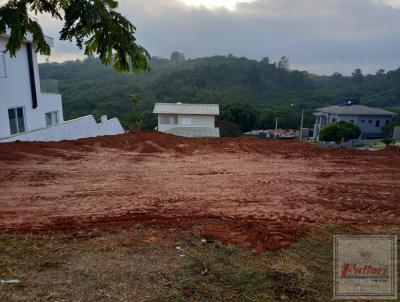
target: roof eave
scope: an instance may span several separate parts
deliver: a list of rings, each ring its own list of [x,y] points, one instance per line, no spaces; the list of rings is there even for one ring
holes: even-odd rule
[[[316,109],[316,111],[314,114],[314,115],[321,114],[325,114],[342,115],[351,116],[351,115],[370,116],[394,116],[398,114],[394,112],[387,111],[383,113],[354,113],[342,112],[338,112],[327,110],[324,109],[326,108],[319,108],[321,109]]]
[[[194,113],[188,112],[183,113],[181,112],[165,112],[153,111],[153,114],[169,114],[186,115],[202,115],[217,116],[219,115],[219,111],[218,113],[198,113],[198,112],[196,113],[192,112]]]

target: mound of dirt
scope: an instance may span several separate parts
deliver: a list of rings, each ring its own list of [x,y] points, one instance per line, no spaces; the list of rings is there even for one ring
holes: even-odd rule
[[[227,138],[187,138],[151,131],[140,131],[138,132],[130,132],[119,135],[83,139],[75,141],[45,142],[22,142],[6,143],[0,144],[0,160],[7,161],[17,161],[32,156],[59,157],[68,160],[80,159],[88,153],[103,148],[109,148],[133,152],[144,153],[169,153],[190,154],[198,152],[211,153],[242,153],[267,154],[272,153],[281,155],[287,158],[308,158],[333,155],[352,156],[363,154],[369,154],[369,151],[360,151],[348,149],[327,149],[293,140],[294,141],[280,140],[265,140],[253,137]],[[394,155],[400,155],[394,150],[387,150],[379,152],[390,153]]]

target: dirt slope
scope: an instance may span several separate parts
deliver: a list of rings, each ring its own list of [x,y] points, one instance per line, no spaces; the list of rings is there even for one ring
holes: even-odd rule
[[[340,223],[363,224],[400,224],[400,153],[392,151],[368,152],[342,149],[330,150],[292,141],[270,141],[253,138],[223,139],[190,139],[151,132],[137,132],[117,136],[88,139],[72,142],[44,143],[20,143],[0,144],[0,231],[5,232],[41,231],[148,223],[163,225],[177,225],[188,231],[212,238],[248,246],[256,250],[275,249],[288,244],[307,231],[307,223],[336,224]]]

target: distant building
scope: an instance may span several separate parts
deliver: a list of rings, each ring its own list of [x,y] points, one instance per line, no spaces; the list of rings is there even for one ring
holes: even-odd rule
[[[220,135],[219,128],[215,127],[215,117],[219,115],[219,104],[185,104],[177,102],[179,103],[156,103],[154,108],[153,113],[158,115],[158,131],[186,137],[219,137]]]
[[[4,51],[10,35],[4,33],[0,38],[0,142],[21,141],[47,141],[70,140],[88,137],[123,133],[124,131],[118,119],[107,120],[104,115],[101,123],[97,123],[92,115],[69,121],[64,121],[61,95],[57,93],[56,85],[50,90],[40,82],[39,71],[35,46],[32,42],[30,35],[26,35],[24,43],[13,58]],[[53,47],[53,39],[46,36],[46,42]]]
[[[272,129],[269,129],[265,130],[252,130],[243,134],[247,135],[260,136],[270,137],[272,138],[276,136],[276,137],[285,138],[294,138],[299,135],[299,131],[298,130],[290,129],[276,129],[278,130]]]
[[[359,126],[361,130],[361,139],[369,139],[382,138],[383,135],[381,127],[390,123],[395,113],[379,108],[369,107],[349,102],[347,105],[333,106],[317,109],[317,112],[313,114],[316,116],[316,122],[314,126],[314,138],[319,138],[320,131],[328,124],[335,121],[345,121],[353,123]]]
[[[394,129],[393,135],[393,139],[396,140],[400,140],[400,126],[396,126]]]

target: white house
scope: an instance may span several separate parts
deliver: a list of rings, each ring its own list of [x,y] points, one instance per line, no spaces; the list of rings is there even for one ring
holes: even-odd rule
[[[331,122],[338,121],[345,121],[353,123],[359,126],[361,130],[361,139],[371,139],[380,138],[383,136],[382,131],[382,126],[389,124],[396,113],[391,112],[383,109],[365,106],[349,102],[348,105],[333,106],[317,109],[317,112],[313,114],[316,116],[316,122],[314,126],[314,138],[318,139],[321,129]]]
[[[156,103],[153,112],[154,114],[158,114],[158,131],[188,137],[220,137],[219,128],[215,128],[215,117],[219,115],[219,104],[184,104],[179,102],[177,103]]]
[[[24,141],[48,141],[71,140],[87,137],[91,137],[103,135],[119,134],[125,132],[117,119],[106,120],[104,117],[99,125],[92,116],[86,116],[79,119],[68,121],[64,121],[61,95],[52,93],[42,93],[39,75],[39,71],[36,53],[30,37],[27,36],[24,44],[18,51],[14,58],[4,51],[8,39],[8,35],[0,35],[0,142],[6,142],[19,140]],[[46,41],[53,47],[53,39],[46,37]]]

